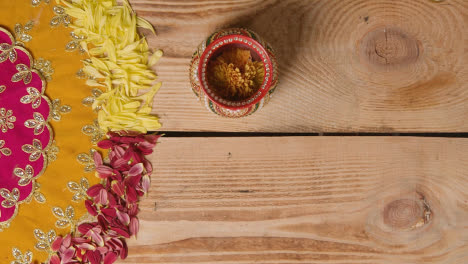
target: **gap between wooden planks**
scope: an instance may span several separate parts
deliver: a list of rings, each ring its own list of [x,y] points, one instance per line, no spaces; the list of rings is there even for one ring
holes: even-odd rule
[[[152,23],[158,32],[157,36],[148,36],[149,47],[164,49],[165,55],[156,68],[163,85],[155,98],[154,113],[160,116],[165,130],[172,131],[328,132],[468,132],[468,70],[468,54],[466,50],[468,43],[468,0],[447,0],[439,3],[429,0],[235,0],[211,1],[189,0],[181,1],[163,0],[159,1],[129,0],[137,13]],[[190,58],[200,42],[216,30],[229,27],[247,27],[259,33],[276,49],[280,68],[280,84],[268,106],[252,116],[238,120],[222,119],[208,112],[197,100],[191,91],[188,75]]]
[[[141,228],[138,239],[129,241],[129,257],[124,263],[233,263],[377,263],[381,264],[406,263],[428,263],[461,264],[468,263],[468,154],[468,139],[393,137],[280,137],[214,138],[162,138],[150,159],[155,169],[149,195],[141,203]]]

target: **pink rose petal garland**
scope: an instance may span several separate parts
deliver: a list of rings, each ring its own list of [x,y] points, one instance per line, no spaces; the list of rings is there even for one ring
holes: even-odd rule
[[[103,263],[107,264],[115,262],[118,258],[125,259],[128,251],[125,239],[137,235],[139,228],[139,221],[137,217],[139,198],[148,192],[152,170],[151,163],[144,157],[152,153],[158,139],[159,135],[121,135],[112,132],[108,134],[109,138],[98,143],[99,148],[109,149],[109,162],[105,163],[99,153],[95,151],[94,158],[97,176],[102,179],[102,183],[90,187],[87,192],[89,198],[85,201],[85,205],[90,215],[94,217],[94,221],[80,224],[74,234],[69,234],[64,237],[58,236],[52,244],[52,249],[57,252],[50,260],[50,264],[87,263],[96,264]]]

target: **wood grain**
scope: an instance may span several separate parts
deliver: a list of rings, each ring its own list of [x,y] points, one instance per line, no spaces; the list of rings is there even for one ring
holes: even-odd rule
[[[468,263],[468,155],[468,139],[365,137],[272,137],[268,138],[163,138],[151,158],[156,172],[153,176],[149,196],[141,202],[141,229],[138,239],[130,241],[129,258],[124,263],[334,263],[422,264],[433,263],[456,264]]]
[[[157,28],[158,36],[148,36],[150,47],[164,49],[165,55],[156,68],[163,85],[155,101],[154,112],[162,117],[164,131],[245,131],[278,132],[451,132],[468,131],[468,72],[465,66],[468,62],[468,0],[447,0],[439,3],[427,0],[208,0],[130,0],[137,13],[150,21]],[[188,73],[190,59],[198,44],[215,30],[228,27],[247,27],[259,33],[276,49],[280,66],[280,84],[271,102],[266,108],[252,116],[241,120],[232,120],[216,117],[199,104],[190,89]]]

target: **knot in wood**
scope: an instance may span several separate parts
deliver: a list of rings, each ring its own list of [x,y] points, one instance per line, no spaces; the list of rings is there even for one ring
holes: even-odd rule
[[[385,206],[383,214],[384,219],[384,223],[388,226],[397,229],[409,229],[418,226],[418,222],[424,219],[424,208],[423,204],[419,201],[408,199],[399,199],[391,202]]]
[[[360,44],[361,54],[370,64],[376,66],[391,67],[408,65],[416,61],[419,57],[420,50],[417,40],[409,36],[399,29],[395,28],[381,28],[369,32],[363,39]]]

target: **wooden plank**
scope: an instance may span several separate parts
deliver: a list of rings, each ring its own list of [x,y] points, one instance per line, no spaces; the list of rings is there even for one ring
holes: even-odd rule
[[[149,196],[141,202],[141,229],[138,239],[129,242],[129,258],[122,263],[366,263],[390,264],[399,263],[433,263],[456,264],[468,263],[468,155],[468,139],[365,137],[272,137],[268,138],[163,138],[151,159],[155,168]]]
[[[162,0],[158,1],[140,0],[130,0],[137,13],[150,21],[157,28],[158,36],[149,36],[149,46],[164,49],[165,55],[156,69],[164,83],[155,101],[154,112],[162,117],[164,131],[245,131],[278,132],[452,132],[468,131],[468,73],[465,66],[468,62],[468,0],[450,0],[439,2],[428,0],[232,0],[215,1],[207,0]],[[190,58],[200,42],[217,29],[234,26],[247,27],[257,32],[273,45],[279,58],[280,68],[280,85],[271,102],[266,108],[252,116],[241,120],[232,120],[220,118],[210,113],[198,103],[190,89],[188,74]]]

